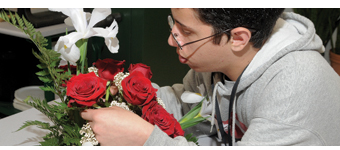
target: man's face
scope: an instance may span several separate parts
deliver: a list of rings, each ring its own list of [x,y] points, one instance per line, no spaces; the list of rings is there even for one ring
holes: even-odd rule
[[[179,60],[181,63],[189,65],[189,67],[199,72],[210,72],[221,71],[233,60],[228,58],[231,52],[230,49],[230,43],[226,35],[223,35],[221,41],[219,45],[213,44],[213,37],[204,40],[188,45],[183,46],[181,51],[174,39],[170,33],[168,40],[169,45],[177,48],[177,52],[179,56]],[[178,42],[182,45],[186,43],[190,42],[207,37],[213,34],[213,30],[212,26],[205,24],[199,20],[198,15],[193,9],[171,9],[172,14],[175,24],[172,31],[176,36]]]

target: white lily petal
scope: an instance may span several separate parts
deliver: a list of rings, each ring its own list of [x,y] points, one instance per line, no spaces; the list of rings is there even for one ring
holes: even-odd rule
[[[82,34],[78,32],[73,32],[65,36],[61,36],[58,40],[55,46],[55,51],[59,52],[61,54],[61,58],[68,61],[76,63],[75,62],[79,60],[80,54],[79,48],[74,44],[80,39],[81,39],[82,35]]]
[[[92,28],[95,24],[106,18],[107,16],[111,14],[111,9],[109,8],[97,8],[93,9],[91,18],[89,23],[88,28]]]
[[[48,8],[50,11],[61,12],[66,15],[69,16],[71,15],[70,9],[68,8]]]
[[[64,37],[60,37],[55,45],[54,50],[58,52],[64,47],[65,40],[61,39]]]
[[[108,37],[108,35],[110,31],[106,29],[100,28],[94,27],[96,28],[92,28],[92,29],[95,33],[94,37],[95,36],[104,37],[104,38]]]
[[[91,18],[91,13],[87,12],[85,12],[86,20],[88,23]]]
[[[71,43],[69,44],[74,44],[80,39],[83,37],[83,34],[79,32],[73,32],[69,34],[64,36],[60,37],[58,41],[59,41],[61,37],[63,40],[67,39],[67,41],[68,39],[67,44]]]
[[[83,33],[82,37],[83,39],[87,39],[93,36],[95,36],[96,33],[93,29],[92,27],[91,29],[87,30],[85,30],[87,31]]]
[[[71,10],[71,15],[69,17],[71,18],[73,26],[74,26],[77,32],[85,33],[87,28],[86,13],[82,10],[84,9],[71,9],[70,12]]]
[[[193,92],[185,91],[181,96],[182,101],[186,103],[197,103],[204,99],[204,97],[199,95],[199,94]]]
[[[105,38],[105,43],[111,53],[118,53],[119,46],[119,42],[117,38],[113,38],[109,37],[110,38]]]
[[[204,100],[202,103],[200,113],[202,117],[206,117],[211,116],[212,108],[212,103],[208,102],[210,101]]]
[[[114,20],[110,27],[108,28],[110,31],[108,35],[106,36],[111,37],[113,38],[116,37],[116,36],[118,32],[118,25],[116,21]]]
[[[70,17],[67,17],[64,21],[65,24],[69,26],[73,26],[73,25],[72,21]]]
[[[109,30],[113,30],[114,28],[115,32],[118,32],[118,25],[115,19],[110,26],[109,29]]]
[[[61,54],[61,58],[64,60],[72,62],[77,62],[80,56],[80,51],[76,45],[74,44],[70,44],[67,38],[61,37],[58,41],[56,45],[55,46],[55,51],[56,51]]]
[[[61,55],[68,61],[75,63],[79,60],[80,56],[80,51],[78,47],[75,44],[73,45],[69,48],[63,50],[65,51],[60,51]]]
[[[64,22],[66,25],[70,26],[74,26],[70,17],[69,17],[65,19]],[[91,17],[91,13],[85,12],[86,20],[87,23],[89,21]]]

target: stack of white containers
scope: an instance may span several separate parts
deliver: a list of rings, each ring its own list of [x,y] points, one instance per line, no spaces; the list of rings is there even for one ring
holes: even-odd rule
[[[45,99],[44,96],[44,91],[42,91],[39,87],[41,86],[26,86],[28,87],[23,87],[19,89],[16,90],[14,94],[15,96],[14,100],[13,101],[13,107],[19,110],[23,110],[22,111],[32,108],[32,107],[24,102],[25,99],[29,96],[33,97],[34,99],[38,99],[42,100]],[[56,94],[55,97],[56,99],[59,98]],[[28,100],[31,101],[32,101],[32,99]]]

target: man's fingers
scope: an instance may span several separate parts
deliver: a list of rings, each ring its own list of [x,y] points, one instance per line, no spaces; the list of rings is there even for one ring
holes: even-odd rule
[[[94,114],[96,110],[91,109],[87,109],[83,111],[82,111],[80,115],[81,115],[82,118],[86,120],[91,121],[93,120],[93,114]]]

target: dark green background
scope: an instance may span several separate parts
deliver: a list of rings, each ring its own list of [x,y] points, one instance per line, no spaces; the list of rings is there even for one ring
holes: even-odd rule
[[[169,46],[167,42],[170,33],[167,21],[167,16],[170,12],[170,9],[152,8],[148,9],[138,8],[136,9],[123,8],[119,9],[112,9],[112,13],[120,12],[123,18],[119,24],[118,36],[120,48],[118,53],[112,54],[107,50],[105,44],[100,57],[98,58],[112,58],[118,60],[126,60],[125,71],[127,71],[127,69],[131,63],[143,63],[151,67],[153,74],[152,81],[162,86],[167,85],[171,85],[175,83],[182,83],[182,79],[189,69],[188,65],[181,64],[178,59],[178,55],[176,53],[176,48]],[[103,39],[94,39],[93,42],[104,43],[99,41]]]
[[[112,13],[120,13],[122,17],[118,24],[119,28],[117,36],[119,40],[120,49],[118,53],[114,54],[110,53],[105,44],[103,38],[94,37],[89,39],[88,51],[89,65],[98,59],[111,58],[118,60],[126,60],[125,71],[128,71],[129,64],[143,63],[151,67],[153,75],[151,81],[162,86],[171,85],[175,83],[182,83],[182,80],[189,68],[188,66],[180,63],[174,47],[170,47],[167,42],[170,33],[167,21],[167,16],[170,12],[170,8],[112,8]],[[0,75],[0,118],[19,112],[19,110],[14,109],[12,105],[14,97],[14,91],[22,87],[33,85],[44,85],[34,73],[40,70],[35,66],[40,62],[32,55],[32,49],[38,51],[32,42],[26,39],[0,34],[1,44],[4,44],[0,50],[0,64],[2,67]],[[60,35],[45,38],[55,42]]]

